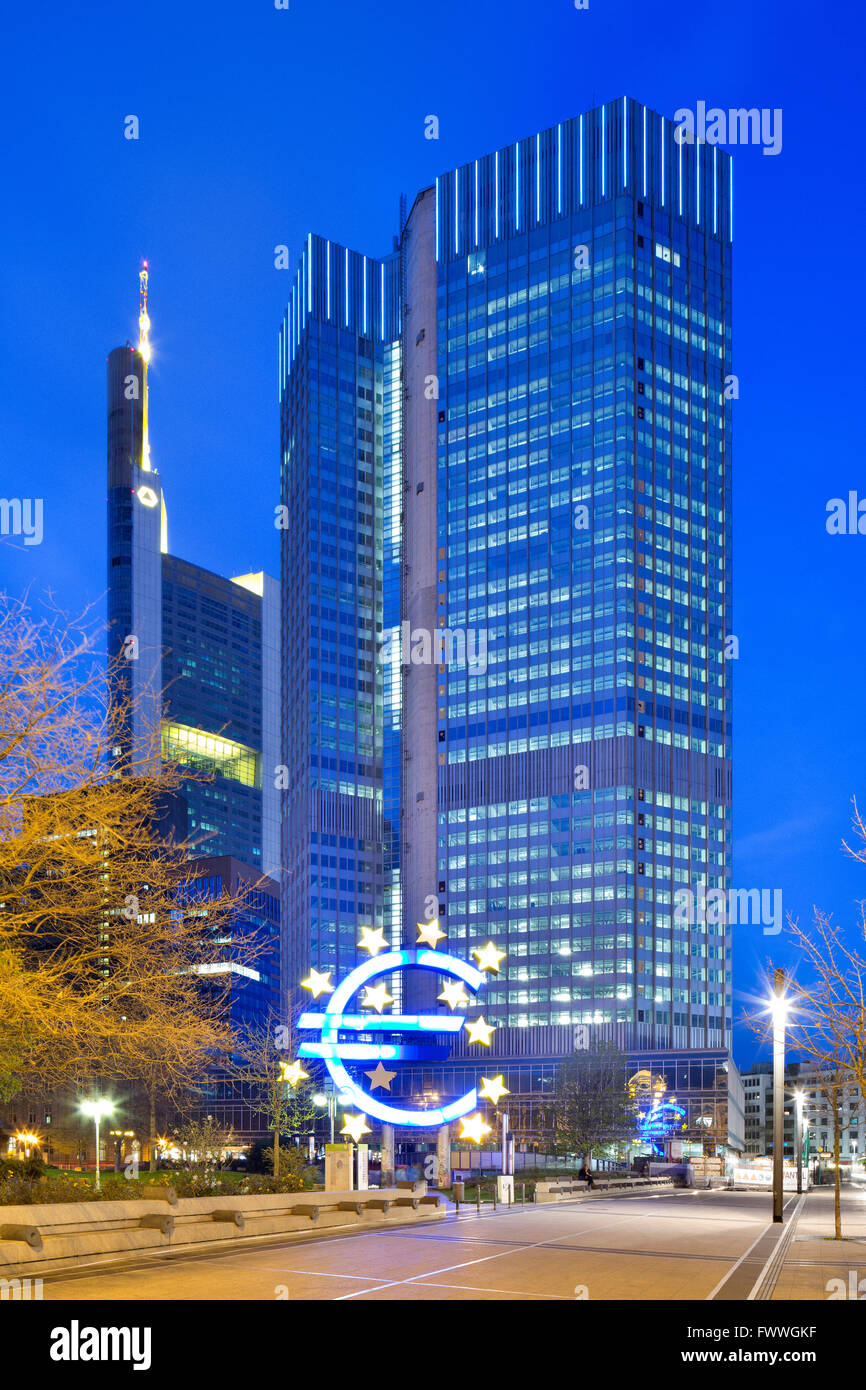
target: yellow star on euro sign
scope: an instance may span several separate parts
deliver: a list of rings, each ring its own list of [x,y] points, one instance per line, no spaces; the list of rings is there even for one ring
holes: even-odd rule
[[[341,1133],[349,1135],[353,1139],[355,1143],[360,1143],[362,1134],[370,1132],[370,1127],[366,1125],[364,1114],[358,1115],[346,1115],[344,1118],[344,1126]]]
[[[367,927],[361,927],[362,936],[358,948],[369,951],[372,956],[376,956],[380,950],[388,949],[383,929],[374,929]]]
[[[484,1077],[481,1078],[483,1084],[480,1093],[481,1098],[489,1100],[492,1104],[496,1105],[503,1095],[511,1094],[503,1083],[503,1077],[501,1074],[492,1079]]]
[[[438,941],[444,938],[446,933],[440,930],[438,923],[434,918],[434,920],[416,923],[418,934],[418,944],[422,943],[426,944],[433,949],[436,949]]]
[[[386,985],[383,983],[375,987],[366,986],[365,991],[365,996],[361,1002],[364,1007],[373,1008],[381,1014],[384,1008],[387,1003],[393,1002],[393,997],[388,993]]]
[[[318,998],[320,994],[334,991],[334,987],[330,982],[331,971],[319,972],[311,968],[309,977],[301,982],[301,987],[311,991],[314,998]]]
[[[386,1069],[381,1061],[379,1061],[376,1068],[365,1072],[365,1075],[370,1079],[371,1089],[375,1089],[380,1088],[384,1090],[390,1091],[391,1087],[391,1082],[397,1073]]]
[[[459,1007],[465,1007],[470,1001],[464,990],[463,982],[459,980],[443,984],[443,990],[437,998],[446,1001],[452,1011]]]
[[[500,968],[500,961],[505,957],[506,952],[497,950],[493,942],[488,942],[483,948],[473,950],[472,954],[477,958],[479,969],[492,971],[498,973]]]
[[[469,1139],[480,1144],[483,1140],[483,1134],[491,1132],[491,1126],[485,1123],[480,1112],[476,1112],[473,1116],[461,1118],[461,1127],[460,1139]]]
[[[303,1079],[309,1079],[309,1074],[304,1071],[299,1061],[289,1063],[281,1063],[281,1076],[282,1080],[287,1081],[290,1085],[295,1086]]]
[[[469,1035],[469,1042],[476,1043],[476,1042],[486,1046],[490,1046],[490,1037],[495,1028],[494,1026],[487,1025],[482,1015],[477,1020],[467,1020],[465,1026]]]

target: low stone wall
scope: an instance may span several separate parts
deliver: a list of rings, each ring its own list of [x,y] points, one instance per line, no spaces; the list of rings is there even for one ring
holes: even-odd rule
[[[675,1185],[669,1178],[657,1177],[644,1178],[638,1177],[609,1178],[601,1174],[592,1173],[594,1186],[591,1194],[585,1181],[577,1180],[543,1180],[536,1183],[535,1198],[536,1203],[546,1203],[571,1200],[578,1196],[588,1196],[618,1195],[623,1192],[637,1189],[664,1188],[671,1188]]]
[[[178,1198],[170,1187],[161,1189],[162,1196],[139,1200],[40,1204],[0,1207],[0,1274],[44,1273],[123,1254],[153,1250],[183,1250],[204,1245],[234,1245],[251,1237],[301,1233],[338,1228],[364,1228],[444,1217],[446,1209],[439,1197],[397,1188],[356,1192],[314,1192],[190,1198]]]

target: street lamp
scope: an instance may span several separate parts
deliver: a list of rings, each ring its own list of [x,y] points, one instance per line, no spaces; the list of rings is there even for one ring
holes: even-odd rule
[[[96,1191],[100,1190],[99,1130],[101,1116],[113,1113],[114,1107],[114,1102],[106,1098],[100,1098],[90,1101],[84,1101],[79,1104],[82,1113],[94,1119],[96,1151],[95,1156],[95,1179]]]
[[[778,967],[774,973],[774,993],[770,1002],[773,1027],[773,1223],[783,1223],[784,1124],[784,1073],[785,1051],[785,1025],[788,1008],[788,1001],[785,995],[785,971]]]
[[[333,1146],[335,1138],[335,1125],[337,1098],[333,1092],[315,1094],[312,1098],[314,1104],[320,1107],[326,1107],[330,1126],[330,1142]]]
[[[31,1147],[38,1149],[40,1140],[37,1135],[29,1132],[18,1131],[14,1137],[16,1144],[16,1157],[18,1148],[23,1148],[23,1157],[26,1159],[30,1157]]]
[[[803,1110],[805,1097],[802,1089],[798,1088],[794,1090],[795,1106],[795,1148],[797,1171],[797,1193],[802,1195],[802,1132]]]
[[[335,1122],[337,1115],[338,1105],[345,1107],[354,1104],[354,1099],[350,1092],[342,1090],[338,1093],[330,1090],[326,1092],[314,1094],[312,1098],[313,1103],[319,1107],[326,1108],[330,1123],[330,1143],[335,1144]]]

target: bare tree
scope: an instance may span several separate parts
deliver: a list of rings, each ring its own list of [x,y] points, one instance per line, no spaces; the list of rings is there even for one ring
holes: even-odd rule
[[[181,1151],[183,1159],[193,1170],[199,1171],[218,1166],[225,1152],[235,1144],[236,1140],[232,1130],[219,1125],[209,1114],[205,1119],[187,1121],[173,1131],[174,1142]]]
[[[235,1042],[228,1005],[232,962],[255,960],[264,944],[237,932],[243,893],[194,906],[186,892],[189,846],[174,842],[164,828],[171,803],[190,779],[189,770],[151,756],[136,762],[121,734],[129,711],[109,697],[104,664],[87,623],[71,624],[54,611],[35,619],[25,603],[0,595],[0,1088],[6,1099],[18,1089],[77,1090],[118,1080],[138,1082],[148,1090],[152,1118],[156,1096],[180,1096]]]
[[[313,1102],[314,1084],[297,1058],[295,1030],[291,1023],[282,1022],[273,1012],[265,1025],[251,1028],[245,1038],[237,1046],[235,1055],[226,1064],[226,1071],[235,1083],[244,1087],[246,1102],[255,1113],[262,1115],[273,1136],[273,1176],[280,1177],[280,1137],[305,1136],[311,1129],[317,1113]]]
[[[788,1021],[789,1037],[794,1051],[814,1064],[818,1085],[831,1110],[834,1133],[835,1194],[835,1238],[842,1238],[840,1179],[840,1138],[847,1126],[842,1119],[842,1100],[854,1086],[866,1100],[866,957],[858,944],[847,941],[829,914],[815,907],[808,931],[790,916],[787,925],[800,953],[797,975],[791,982],[792,1011]],[[843,842],[844,850],[858,862],[866,864],[866,827],[854,801],[853,843]],[[866,914],[862,900],[856,938],[866,945]],[[756,1032],[766,1035],[766,1022],[753,1016],[748,1020]]]

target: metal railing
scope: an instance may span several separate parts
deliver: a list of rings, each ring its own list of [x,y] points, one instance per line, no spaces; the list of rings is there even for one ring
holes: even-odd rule
[[[526,1183],[514,1184],[514,1200],[502,1201],[498,1199],[496,1182],[484,1182],[477,1180],[473,1182],[465,1182],[454,1185],[464,1191],[463,1198],[454,1195],[452,1199],[458,1215],[461,1207],[474,1206],[480,1216],[482,1205],[491,1205],[494,1211],[516,1207],[522,1207],[527,1204]],[[492,1194],[490,1198],[482,1197],[485,1192]],[[471,1198],[468,1191],[474,1189],[474,1194]],[[532,1196],[527,1200],[532,1204]]]

